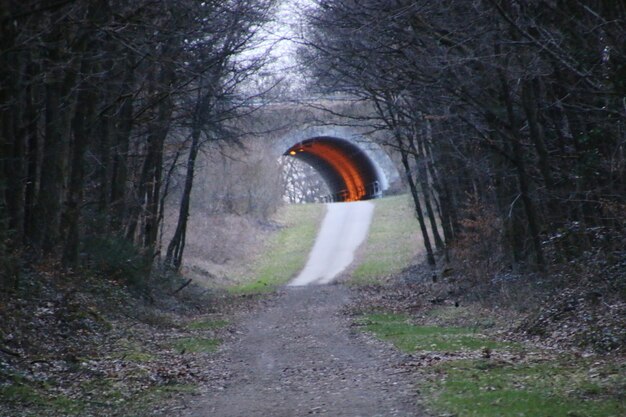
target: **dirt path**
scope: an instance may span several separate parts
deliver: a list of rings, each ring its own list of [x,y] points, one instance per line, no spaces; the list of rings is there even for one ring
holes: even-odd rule
[[[402,364],[405,355],[397,353],[388,345],[350,327],[349,321],[340,311],[349,302],[350,290],[340,285],[307,287],[291,287],[282,292],[272,305],[247,320],[243,327],[243,333],[237,341],[225,346],[215,364],[215,379],[209,392],[188,411],[187,417],[287,417],[313,415],[362,417],[386,416],[418,416],[413,385]]]

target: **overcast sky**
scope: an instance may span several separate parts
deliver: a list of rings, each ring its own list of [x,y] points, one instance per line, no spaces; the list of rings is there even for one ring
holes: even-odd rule
[[[302,27],[301,14],[302,10],[313,5],[312,0],[282,0],[276,14],[276,21],[268,26],[266,32],[268,36],[268,45],[272,45],[272,50],[270,53],[273,59],[268,71],[287,77],[289,84],[301,84],[301,78],[298,72],[296,57],[297,43],[293,42],[301,35]]]

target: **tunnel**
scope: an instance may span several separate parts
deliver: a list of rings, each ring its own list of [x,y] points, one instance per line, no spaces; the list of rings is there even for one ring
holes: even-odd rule
[[[367,154],[356,145],[346,140],[325,136],[320,136],[301,141],[290,147],[284,154],[298,159],[310,165],[319,172],[331,191],[328,200],[339,202],[358,201],[381,197],[380,179],[377,168]]]

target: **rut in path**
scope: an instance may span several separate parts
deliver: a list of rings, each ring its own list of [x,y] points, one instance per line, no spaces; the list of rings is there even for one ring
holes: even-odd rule
[[[416,391],[409,376],[402,367],[404,356],[386,344],[350,327],[349,320],[340,312],[349,300],[350,290],[340,285],[286,288],[273,305],[246,321],[241,338],[229,346],[225,346],[218,362],[219,372],[226,373],[220,390],[212,390],[193,405],[186,417],[289,417],[313,415],[362,417],[419,416],[416,404]]]

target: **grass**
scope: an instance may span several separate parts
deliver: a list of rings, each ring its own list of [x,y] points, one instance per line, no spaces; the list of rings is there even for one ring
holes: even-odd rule
[[[97,399],[97,402],[103,404],[114,404],[122,402],[129,398],[129,393],[123,393],[124,389],[123,384],[113,378],[109,378],[101,377],[103,378],[94,379],[87,381],[81,384],[81,388],[82,394],[88,398]]]
[[[193,394],[197,392],[197,385],[173,383],[148,387],[138,391],[130,392],[116,379],[102,377],[96,380],[85,381],[80,387],[80,395],[76,398],[76,392],[70,396],[62,394],[54,384],[28,381],[0,385],[0,401],[4,407],[0,407],[0,416],[29,417],[54,416],[74,417],[114,415],[119,416],[145,416],[152,415],[157,405],[166,404],[173,399],[188,394]],[[5,406],[16,411],[9,414],[4,414]]]
[[[0,399],[8,404],[13,403],[28,407],[29,411],[26,415],[33,416],[39,416],[51,409],[55,412],[70,416],[81,415],[86,405],[81,401],[72,399],[62,395],[51,395],[43,393],[43,389],[26,383],[16,382],[15,383],[0,386]]]
[[[122,359],[133,362],[139,363],[143,363],[148,362],[155,359],[154,355],[146,352],[136,350],[134,351],[127,351],[122,355]]]
[[[156,404],[162,403],[169,399],[197,392],[197,385],[173,383],[149,387],[136,392],[130,392],[124,391],[123,385],[114,379],[101,377],[97,379],[83,382],[80,387],[82,393],[81,398],[87,398],[87,400],[75,399],[61,394],[49,383],[26,381],[15,377],[13,383],[0,385],[0,399],[4,405],[12,404],[25,408],[18,414],[10,414],[22,417],[37,417],[51,415],[57,416],[78,417],[98,415],[116,415],[125,416],[152,415]]]
[[[369,314],[363,319],[364,329],[372,332],[382,339],[390,341],[399,349],[405,352],[424,351],[441,351],[446,352],[468,350],[479,350],[485,348],[493,349],[502,347],[507,345],[489,339],[470,328],[458,327],[418,326],[411,324],[406,316],[395,314]]]
[[[282,208],[277,219],[284,227],[270,239],[262,255],[251,262],[248,273],[239,277],[238,284],[229,288],[232,293],[260,293],[272,291],[278,286],[286,283],[297,275],[304,266],[315,241],[319,227],[325,213],[324,204],[304,204],[302,205],[288,205]],[[422,245],[418,224],[409,197],[404,195],[372,200],[376,207],[369,235],[361,250],[360,259],[353,273],[351,282],[358,284],[373,283],[383,276],[399,272],[414,263],[416,257],[421,253]]]
[[[33,406],[41,405],[45,404],[45,399],[31,386],[19,383],[0,386],[0,398],[9,403],[17,403],[26,404]]]
[[[141,363],[148,362],[155,359],[154,355],[144,350],[139,343],[131,341],[127,339],[120,339],[118,342],[121,348],[119,352],[115,355],[120,359],[132,362]]]
[[[304,266],[315,241],[318,229],[325,212],[324,204],[303,204],[301,205],[289,205],[282,208],[278,219],[284,226],[270,241],[262,256],[258,257],[250,266],[251,272],[242,278],[242,282],[230,288],[231,292],[238,293],[260,293],[272,291],[278,286],[286,283],[296,275]]]
[[[186,327],[191,330],[213,330],[217,329],[222,328],[228,325],[228,321],[220,319],[216,320],[206,319],[200,319],[189,323]]]
[[[367,284],[375,282],[381,277],[400,272],[414,263],[415,259],[423,250],[421,237],[419,233],[419,225],[415,216],[413,207],[407,195],[403,195],[374,200],[375,208],[374,215],[368,237],[361,249],[360,262],[353,272],[351,282],[357,284]]]
[[[198,385],[188,384],[172,383],[163,385],[153,386],[134,395],[130,400],[125,402],[124,413],[119,415],[130,417],[139,416],[146,416],[153,415],[155,410],[155,405],[162,404],[166,404],[174,398],[179,398],[188,395],[198,395]]]
[[[112,391],[104,395],[97,392],[98,406],[102,407],[99,411],[87,414],[80,414],[81,417],[85,415],[110,415],[130,417],[153,415],[154,411],[161,405],[166,404],[174,398],[197,393],[198,389],[197,385],[177,383],[169,383],[161,385],[152,386],[137,392],[123,394],[118,391]]]
[[[575,356],[556,356],[552,353],[536,352],[528,359],[520,359],[521,346],[491,340],[478,331],[479,327],[420,326],[411,324],[406,315],[377,313],[364,316],[359,320],[365,330],[373,332],[379,338],[390,341],[399,349],[405,352],[426,351],[441,353],[465,353],[455,356],[469,359],[435,361],[421,368],[420,389],[425,405],[438,415],[465,417],[616,417],[626,415],[626,364],[617,366]],[[456,322],[458,318],[456,313],[441,308],[431,310],[429,315],[433,319]],[[489,359],[475,359],[479,356],[471,353],[485,348],[500,353],[505,360],[493,356]]]
[[[178,350],[182,352],[191,353],[208,353],[215,352],[221,343],[221,341],[217,339],[209,338],[191,337],[186,338],[182,338],[178,340],[174,343],[174,347]]]
[[[588,372],[590,364],[580,360],[569,358],[567,362],[562,361],[543,361],[536,363],[495,363],[485,360],[465,360],[446,363],[437,367],[443,375],[430,386],[431,399],[428,404],[435,410],[460,416],[477,417],[506,417],[510,416],[557,417],[616,417],[626,415],[626,407],[623,394],[611,393],[610,385],[615,378],[605,378],[601,381],[593,381]],[[614,369],[611,375],[616,376]]]

